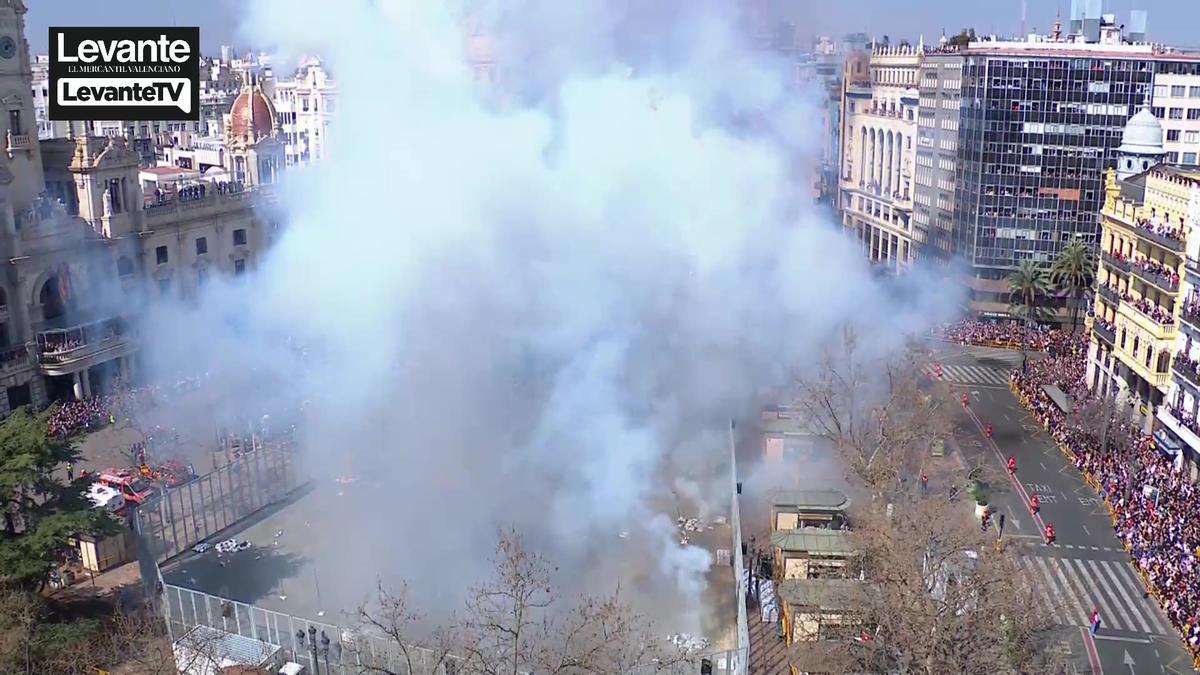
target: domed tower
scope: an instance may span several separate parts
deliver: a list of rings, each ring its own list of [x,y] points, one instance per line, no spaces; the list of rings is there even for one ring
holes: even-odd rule
[[[233,103],[225,125],[225,142],[228,164],[227,168],[235,181],[242,182],[248,186],[262,185],[276,182],[284,163],[284,148],[277,138],[277,122],[275,108],[256,78],[251,75]]]
[[[1165,155],[1163,129],[1159,121],[1148,108],[1144,108],[1129,119],[1123,131],[1121,144],[1118,148],[1116,174],[1120,181],[1145,171],[1161,162]]]

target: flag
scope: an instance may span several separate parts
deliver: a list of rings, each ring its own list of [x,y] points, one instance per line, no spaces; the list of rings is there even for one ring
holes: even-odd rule
[[[65,262],[60,265],[58,272],[58,288],[61,301],[64,306],[68,305],[72,296],[71,282],[69,265]]]

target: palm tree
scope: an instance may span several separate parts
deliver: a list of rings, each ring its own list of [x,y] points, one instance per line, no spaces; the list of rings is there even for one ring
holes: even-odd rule
[[[1084,293],[1092,286],[1095,277],[1096,265],[1095,257],[1088,243],[1077,237],[1065,247],[1052,265],[1050,272],[1050,279],[1057,288],[1067,294],[1072,300],[1072,323],[1073,333],[1078,330],[1079,312]]]
[[[1030,326],[1043,316],[1044,310],[1040,303],[1041,299],[1048,294],[1050,287],[1049,279],[1044,268],[1034,260],[1025,260],[1008,277],[1010,300],[1010,307],[1015,314],[1022,318],[1024,326],[1022,333],[1023,371],[1025,368],[1028,355],[1028,334]]]

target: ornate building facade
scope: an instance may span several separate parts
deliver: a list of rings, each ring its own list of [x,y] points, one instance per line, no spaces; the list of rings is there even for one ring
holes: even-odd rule
[[[0,58],[0,134],[7,142],[0,159],[0,305],[0,415],[22,405],[42,406],[55,399],[83,398],[109,390],[117,377],[136,378],[139,341],[136,312],[150,301],[187,301],[212,274],[240,275],[254,269],[261,252],[277,234],[276,221],[270,217],[271,189],[283,161],[272,107],[255,84],[248,83],[232,106],[227,151],[240,171],[219,180],[202,180],[150,194],[139,181],[141,155],[122,136],[98,137],[76,128],[68,137],[38,142],[33,122],[32,65],[24,31],[25,8],[21,0],[0,0],[0,39],[11,37],[19,46],[11,58]]]
[[[873,46],[870,53],[851,54],[846,60],[843,87],[842,149],[838,206],[844,227],[854,232],[872,261],[896,273],[911,267],[927,237],[913,226],[913,183],[918,123],[919,75],[925,51],[923,43],[916,46]]]

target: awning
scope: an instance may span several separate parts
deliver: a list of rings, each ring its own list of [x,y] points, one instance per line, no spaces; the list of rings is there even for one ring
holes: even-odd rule
[[[1069,413],[1073,411],[1073,404],[1071,400],[1060,388],[1055,385],[1043,385],[1042,389],[1062,412]]]
[[[1165,429],[1160,429],[1154,432],[1153,437],[1159,450],[1169,457],[1173,457],[1182,452],[1183,446],[1176,438]]]

